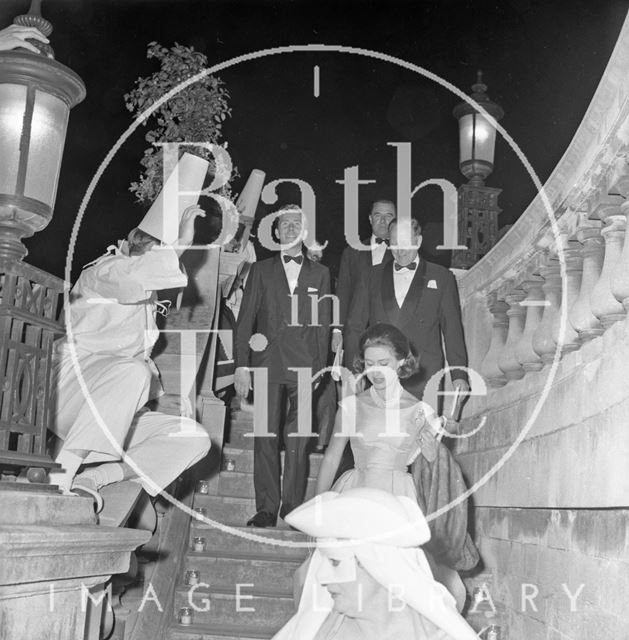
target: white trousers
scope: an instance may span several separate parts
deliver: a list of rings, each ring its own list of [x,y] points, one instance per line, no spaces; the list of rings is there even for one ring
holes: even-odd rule
[[[83,462],[89,464],[124,460],[133,468],[147,493],[154,495],[173,481],[185,470],[206,455],[210,447],[210,440],[206,430],[194,420],[141,409],[147,401],[152,374],[147,364],[140,359],[105,355],[86,355],[79,358],[80,370],[87,391],[87,395],[79,383],[69,355],[64,355],[53,367],[53,381],[55,392],[51,429],[63,442],[62,450],[90,452]]]

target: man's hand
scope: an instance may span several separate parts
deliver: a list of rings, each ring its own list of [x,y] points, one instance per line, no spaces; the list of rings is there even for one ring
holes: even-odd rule
[[[469,394],[470,388],[468,383],[466,380],[458,378],[458,379],[453,380],[454,393],[451,397],[453,397],[451,409],[448,415],[448,422],[453,421],[457,423],[460,417],[461,410],[466,398]]]
[[[196,205],[192,205],[184,210],[179,227],[179,237],[177,241],[178,252],[183,253],[187,247],[191,245],[194,238],[194,225],[196,217],[205,217],[206,215],[203,209],[202,209]]]
[[[242,398],[246,399],[251,388],[251,375],[249,371],[246,367],[239,367],[235,370],[234,377],[234,385],[237,395]]]
[[[175,394],[164,394],[153,401],[155,404],[155,411],[171,415],[182,416],[189,418],[193,418],[191,404],[189,398]]]
[[[11,50],[17,48],[23,48],[35,53],[41,53],[33,44],[27,42],[27,39],[37,40],[43,43],[49,43],[49,39],[45,36],[36,28],[13,24],[0,31],[0,51]]]
[[[342,333],[339,331],[333,331],[331,339],[331,349],[333,353],[337,353],[340,347],[342,347],[343,339]]]

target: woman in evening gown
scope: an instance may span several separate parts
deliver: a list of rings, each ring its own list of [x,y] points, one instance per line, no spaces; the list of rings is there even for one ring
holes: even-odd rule
[[[371,383],[369,388],[355,395],[345,397],[339,403],[333,434],[323,460],[317,481],[316,494],[330,490],[342,492],[355,487],[364,487],[381,489],[399,496],[406,496],[418,501],[418,493],[412,476],[408,471],[409,466],[420,454],[430,464],[439,457],[439,448],[444,446],[437,437],[442,428],[442,421],[428,404],[419,400],[402,387],[400,380],[418,371],[419,361],[412,353],[408,339],[393,325],[375,324],[364,333],[360,341],[360,359],[357,363],[357,369],[362,370]],[[446,586],[455,598],[460,610],[465,602],[465,588],[456,570],[437,561],[427,553],[435,578]],[[345,447],[349,441],[356,466],[345,473],[333,484]]]

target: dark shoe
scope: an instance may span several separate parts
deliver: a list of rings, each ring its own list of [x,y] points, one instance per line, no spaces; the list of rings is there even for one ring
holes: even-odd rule
[[[275,527],[277,519],[275,515],[265,511],[259,511],[247,522],[247,526],[262,528],[271,527]]]

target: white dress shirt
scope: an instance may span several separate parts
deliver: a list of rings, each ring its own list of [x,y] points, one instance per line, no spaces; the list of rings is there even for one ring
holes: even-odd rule
[[[405,267],[399,270],[395,270],[395,263],[393,266],[393,275],[395,295],[398,306],[400,309],[410,288],[411,284],[419,265],[419,256],[417,256],[413,262],[416,266],[415,270],[410,269]]]
[[[370,243],[371,247],[371,260],[372,266],[374,265],[381,264],[384,258],[387,248],[386,242],[377,243],[376,236],[372,234]]]
[[[290,292],[292,295],[296,287],[303,262],[303,254],[302,257],[302,263],[298,264],[293,260],[286,262],[284,260],[284,255],[290,255],[281,250],[281,255],[280,257],[286,276]]]

